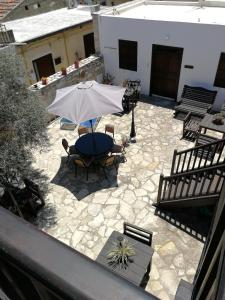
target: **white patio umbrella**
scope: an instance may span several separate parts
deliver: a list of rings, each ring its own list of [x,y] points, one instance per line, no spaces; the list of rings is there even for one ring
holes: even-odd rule
[[[125,90],[126,89],[118,86],[107,85],[105,84],[100,84],[95,81],[86,81],[78,84],[57,90],[55,99],[51,105],[47,108],[48,112],[64,117],[76,124],[90,120],[108,114],[120,112],[123,110],[122,105],[122,100]]]

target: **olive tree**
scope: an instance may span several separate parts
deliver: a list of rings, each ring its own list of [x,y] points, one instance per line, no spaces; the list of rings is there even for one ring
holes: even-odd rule
[[[14,178],[20,179],[23,177],[31,177],[34,175],[40,175],[39,171],[34,169],[32,165],[33,157],[33,152],[47,142],[46,128],[47,122],[45,109],[37,97],[27,87],[24,81],[24,74],[22,62],[16,53],[10,48],[6,51],[0,51],[0,176],[0,183],[8,182],[12,182]]]

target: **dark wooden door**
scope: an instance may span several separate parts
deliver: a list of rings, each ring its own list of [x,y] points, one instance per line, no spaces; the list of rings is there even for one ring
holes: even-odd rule
[[[33,61],[33,64],[37,79],[38,80],[39,80],[43,77],[47,77],[55,73],[55,70],[53,61],[52,54],[48,54],[48,55],[43,56]]]
[[[152,58],[151,75],[150,90],[150,94],[154,94],[170,98],[176,99],[178,90],[179,81],[181,65],[183,52],[183,48],[172,47],[157,45],[153,45],[152,50]]]
[[[95,53],[94,35],[94,34],[95,33],[91,33],[83,36],[84,43],[85,53],[85,57],[89,57],[90,55]]]

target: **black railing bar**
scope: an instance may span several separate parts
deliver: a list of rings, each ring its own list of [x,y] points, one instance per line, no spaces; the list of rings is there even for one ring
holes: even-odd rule
[[[206,194],[209,194],[211,186],[214,181],[216,173],[217,170],[213,170],[212,173],[211,175],[210,173],[210,179],[209,184],[207,189]],[[211,192],[214,193],[214,191]]]
[[[221,163],[223,164],[212,166],[210,166],[203,169],[199,169],[188,171],[184,173],[174,174],[170,176],[165,176],[163,180],[168,180],[172,179],[171,180],[179,177],[192,175],[193,174],[195,175],[199,173],[204,173],[216,169],[220,170],[221,169],[225,169],[225,163]]]
[[[201,146],[194,147],[187,149],[179,151],[177,151],[177,155],[184,154],[182,153],[188,152],[192,150],[195,150],[200,149],[204,146],[206,145],[199,145]],[[208,143],[207,145],[213,145],[217,143],[225,143],[225,137],[224,139],[220,139],[216,141]]]
[[[213,158],[210,162],[209,164],[208,160],[209,156],[211,151],[213,151],[210,149],[214,147],[209,146],[205,148],[207,149],[205,150],[206,154],[204,166],[205,167],[206,167],[208,162],[208,165],[212,165],[213,161]]]
[[[189,158],[187,166],[187,170],[189,170],[190,163],[193,156],[193,150],[191,150],[189,156]]]
[[[162,195],[162,191],[163,181],[164,175],[162,174],[160,174],[159,186],[158,189],[157,202],[158,204],[160,200]]]
[[[168,185],[168,182],[171,182],[167,180],[164,180],[165,176],[163,179],[163,193],[162,198],[164,199],[166,194],[166,190]]]
[[[178,172],[180,164],[181,156],[180,154],[178,159],[176,172]]]
[[[204,176],[202,182],[201,183],[201,187],[199,193],[200,194],[202,194],[203,190],[204,189],[207,178],[207,176]]]
[[[202,148],[202,152],[199,160],[198,167],[199,168],[200,168],[202,160],[204,153],[205,149],[204,151],[204,148]]]
[[[180,182],[181,182],[181,187],[179,197],[182,197],[183,192],[184,188],[184,187],[186,184],[186,179],[184,176]]]
[[[223,180],[224,178],[224,177],[222,173],[223,172],[220,172],[217,184],[215,188],[215,191],[217,191],[220,183],[222,178]]]
[[[186,159],[187,153],[184,154],[184,155],[182,167],[181,172],[183,172],[184,167]]]
[[[173,155],[171,169],[171,176],[174,172],[175,167],[176,155],[177,151],[175,148]]]
[[[219,162],[224,148],[224,144],[223,143],[222,148],[220,145],[221,149],[218,156],[217,161],[218,162]]]
[[[192,175],[190,179],[189,177],[189,181],[186,194],[188,198],[188,196],[189,192],[193,178],[193,177]]]
[[[200,185],[199,179],[201,178],[201,174],[198,173],[195,180],[196,181],[194,185],[194,189],[193,190],[192,195],[195,195],[196,194],[196,190],[199,183]]]

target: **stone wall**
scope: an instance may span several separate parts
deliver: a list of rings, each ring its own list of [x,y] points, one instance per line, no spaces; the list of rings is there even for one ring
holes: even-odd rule
[[[79,68],[75,69],[73,65],[67,68],[67,75],[63,76],[60,72],[54,74],[48,77],[47,85],[43,85],[39,82],[31,86],[30,85],[30,90],[35,93],[38,97],[44,104],[46,107],[52,103],[54,99],[56,94],[56,90],[62,88],[81,82],[81,81],[94,80],[101,82],[103,78],[104,70],[103,58],[98,56],[93,55],[79,62]],[[55,116],[49,115],[49,120]]]

